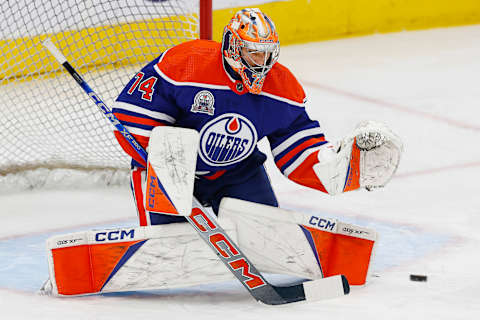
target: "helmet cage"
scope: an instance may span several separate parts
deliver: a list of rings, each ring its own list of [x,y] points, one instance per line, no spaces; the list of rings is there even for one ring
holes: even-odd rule
[[[247,49],[245,50],[240,49],[241,63],[248,69],[252,72],[260,75],[258,76],[265,76],[275,63],[277,62],[279,54],[279,43],[258,43],[247,41],[242,41],[240,47]],[[258,53],[263,53],[263,63],[258,63],[256,58],[254,56],[260,54]]]

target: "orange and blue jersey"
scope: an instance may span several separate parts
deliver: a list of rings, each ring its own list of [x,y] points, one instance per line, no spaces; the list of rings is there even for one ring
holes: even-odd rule
[[[287,68],[277,62],[269,71],[260,94],[251,94],[243,85],[241,80],[224,60],[221,51],[221,43],[205,40],[194,40],[171,48],[152,61],[133,77],[116,100],[113,111],[118,118],[142,145],[146,147],[152,129],[157,126],[168,125],[196,129],[200,135],[196,175],[208,179],[215,179],[225,174],[234,177],[236,172],[241,172],[256,155],[261,154],[257,147],[257,142],[265,137],[269,140],[276,165],[284,175],[301,184],[325,191],[313,170],[312,165],[318,162],[317,155],[319,147],[327,142],[317,121],[311,120],[305,110],[306,97],[303,88]],[[116,135],[124,150],[134,158],[133,166],[145,166],[117,131]]]

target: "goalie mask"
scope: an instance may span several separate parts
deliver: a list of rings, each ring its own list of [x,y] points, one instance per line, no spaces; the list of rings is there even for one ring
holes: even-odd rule
[[[257,8],[251,9],[247,8],[239,11],[236,13],[224,30],[222,44],[222,52],[225,59],[235,72],[239,74],[245,86],[250,93],[256,94],[260,94],[266,76],[268,72],[277,61],[279,54],[279,43],[278,36],[273,23],[268,17]]]

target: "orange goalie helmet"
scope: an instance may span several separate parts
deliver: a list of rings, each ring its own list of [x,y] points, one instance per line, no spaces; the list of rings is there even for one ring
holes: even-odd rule
[[[279,40],[274,24],[269,17],[256,8],[247,8],[241,10],[236,13],[224,30],[222,42],[222,52],[225,59],[235,72],[239,74],[242,79],[243,83],[249,92],[256,94],[260,94],[266,76],[268,72],[277,61],[279,54]]]

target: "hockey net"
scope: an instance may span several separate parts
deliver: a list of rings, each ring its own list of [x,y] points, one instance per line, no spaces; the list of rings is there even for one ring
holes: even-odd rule
[[[66,0],[40,0],[36,1],[14,0],[0,3],[0,92],[0,192],[14,188],[33,188],[50,184],[55,185],[62,179],[78,185],[78,179],[72,175],[86,178],[88,185],[98,180],[106,184],[123,183],[128,180],[129,159],[118,145],[113,135],[111,126],[90,99],[43,48],[41,42],[48,37],[62,50],[64,54],[97,93],[110,107],[122,88],[139,68],[168,48],[182,42],[199,37],[201,18],[199,12],[202,1],[186,0]]]

